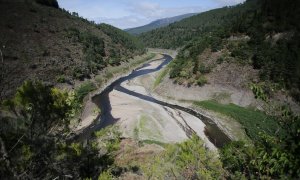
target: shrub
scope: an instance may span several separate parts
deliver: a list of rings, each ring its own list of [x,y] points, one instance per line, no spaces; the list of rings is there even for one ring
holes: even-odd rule
[[[200,64],[199,69],[200,73],[205,74],[209,73],[211,71],[209,67],[207,67],[203,64]]]
[[[99,75],[95,77],[95,80],[98,86],[101,86],[103,84],[104,80],[102,77],[102,76]]]
[[[217,64],[222,64],[224,61],[224,57],[221,57],[217,59]]]
[[[66,81],[66,79],[64,75],[61,75],[57,77],[56,80],[58,83],[65,83]]]
[[[120,60],[117,58],[110,58],[109,60],[109,64],[112,65],[119,65],[120,64]]]
[[[96,89],[96,87],[92,82],[88,81],[86,82],[85,82],[82,84],[75,90],[77,98],[80,101],[78,102],[82,102],[85,96],[92,91]]]
[[[77,79],[83,80],[86,76],[86,72],[83,71],[85,70],[79,67],[75,67],[73,70],[73,77]]]
[[[197,80],[197,84],[198,86],[202,86],[207,83],[207,79],[203,76],[199,76],[201,77]]]

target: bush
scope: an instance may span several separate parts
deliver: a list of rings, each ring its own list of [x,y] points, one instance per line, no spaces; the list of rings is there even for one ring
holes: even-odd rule
[[[110,58],[109,60],[109,64],[112,65],[119,65],[120,64],[120,60],[117,58]]]
[[[94,90],[96,90],[96,87],[92,82],[88,81],[86,82],[85,82],[82,84],[75,90],[77,98],[79,102],[82,102],[84,98],[86,95]]]
[[[197,80],[197,84],[198,86],[202,86],[207,83],[207,79],[203,76],[199,76],[201,77]]]
[[[221,57],[217,59],[217,64],[222,64],[224,61],[224,57]]]
[[[199,69],[200,73],[202,74],[206,74],[210,72],[211,71],[209,67],[207,67],[203,64],[200,64]]]
[[[56,80],[58,83],[65,83],[66,81],[66,79],[64,75],[61,75],[57,77]]]
[[[99,75],[95,77],[95,80],[98,86],[101,86],[103,84],[104,80],[102,77],[102,76]]]
[[[75,67],[73,70],[73,77],[77,79],[82,80],[86,77],[87,77],[87,73],[84,71],[85,70],[79,67]]]

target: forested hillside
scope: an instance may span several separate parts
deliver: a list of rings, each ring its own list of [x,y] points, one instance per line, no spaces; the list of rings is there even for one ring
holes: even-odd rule
[[[233,104],[222,104],[216,100],[197,102],[193,103],[197,106],[220,113],[241,123],[247,135],[251,139],[251,143],[239,141],[230,143],[221,149],[220,157],[229,179],[299,179],[300,175],[299,167],[300,163],[299,151],[300,145],[300,119],[290,111],[288,103],[278,105],[271,100],[276,97],[276,92],[287,92],[287,96],[292,96],[296,102],[300,103],[300,28],[299,24],[300,18],[300,1],[289,0],[285,1],[277,0],[249,0],[244,3],[236,6],[212,10],[156,30],[140,35],[140,39],[149,47],[157,47],[179,49],[178,55],[166,70],[176,83],[188,86],[202,86],[207,83],[218,83],[223,85],[218,87],[233,87],[238,86],[239,90],[247,88],[252,90],[255,97],[266,104],[265,113],[269,115],[261,118],[257,110],[247,112],[242,108]],[[218,82],[208,82],[207,77],[218,76],[212,80],[221,80]],[[247,77],[250,79],[240,81],[239,77]],[[258,72],[259,78],[250,75]],[[259,123],[265,123],[264,127]]]
[[[117,65],[121,62],[144,52],[143,46],[133,37],[122,31],[109,25],[98,25],[79,17],[77,13],[70,13],[62,9],[58,9],[58,2],[51,0],[24,1],[0,1],[0,14],[2,18],[0,22],[0,40],[1,50],[3,54],[3,62],[1,68],[1,79],[0,83],[1,91],[1,98],[6,97],[10,97],[15,93],[17,88],[27,79],[39,79],[47,82],[53,84],[64,81],[72,84],[74,80],[79,79],[89,78],[91,74],[95,73],[100,70],[109,65]]]
[[[277,1],[265,0],[261,1],[253,0],[248,0],[243,4],[231,7],[225,7],[220,9],[212,10],[170,25],[167,27],[155,30],[141,35],[140,39],[144,41],[147,46],[151,47],[174,48],[182,48],[172,66],[170,73],[170,77],[182,81],[190,79],[189,84],[197,84],[201,85],[206,82],[202,75],[209,72],[214,67],[205,67],[201,61],[200,55],[204,50],[208,48],[213,52],[221,52],[222,56],[218,59],[218,63],[225,61],[235,62],[252,65],[254,69],[260,70],[260,79],[263,81],[271,81],[276,83],[278,88],[284,88],[290,90],[290,94],[298,101],[300,101],[300,60],[299,27],[299,23],[297,23],[300,19],[299,15],[300,9],[299,1]]]
[[[97,179],[101,180],[120,179],[300,179],[300,117],[294,114],[287,102],[280,104],[274,100],[275,92],[290,99],[296,106],[300,101],[300,1],[292,0],[248,0],[243,4],[209,11],[143,34],[137,38],[121,30],[106,24],[96,24],[60,8],[56,0],[0,0],[0,103],[0,179]],[[145,54],[144,45],[151,47],[179,49],[177,57],[173,60],[167,55],[148,54],[131,59],[135,55]],[[231,92],[239,95],[236,101],[253,98],[258,104],[250,102],[245,106],[234,104]],[[197,96],[199,89],[207,91],[216,89],[217,93],[206,94]],[[165,96],[159,88],[166,80],[168,84]],[[217,135],[223,142],[224,146],[217,146]],[[91,92],[103,88],[100,94],[93,96]],[[212,83],[211,89],[204,89],[206,83]],[[207,100],[200,99],[204,96],[215,96]],[[119,75],[125,72],[133,72],[129,75]],[[177,93],[173,96],[169,96],[171,90]],[[192,99],[185,99],[189,94]],[[143,63],[142,68],[136,68]]]
[[[0,57],[1,61],[0,80],[0,179],[73,179],[96,178],[113,164],[113,155],[117,149],[120,141],[120,134],[114,129],[93,132],[87,142],[74,139],[74,128],[78,125],[84,97],[97,86],[89,81],[83,83],[79,82],[97,74],[108,66],[117,66],[123,61],[127,61],[134,56],[144,54],[144,48],[136,39],[125,32],[106,24],[98,25],[80,17],[75,13],[70,13],[63,9],[59,9],[57,0],[20,0],[18,1],[0,1]],[[67,84],[74,88],[76,80],[80,85],[73,90],[62,90],[56,87],[57,84]],[[100,77],[97,81],[110,79],[113,75],[108,73],[110,77]]]

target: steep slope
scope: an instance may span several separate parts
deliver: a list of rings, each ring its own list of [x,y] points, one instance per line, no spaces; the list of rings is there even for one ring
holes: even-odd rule
[[[186,14],[173,17],[161,19],[154,21],[146,25],[134,28],[126,29],[124,30],[127,32],[134,35],[138,35],[142,33],[143,33],[159,28],[167,26],[172,23],[177,22],[189,17],[196,15],[196,13],[188,13],[190,14]]]
[[[148,47],[156,47],[176,49],[176,48],[184,46],[188,42],[193,39],[197,38],[206,33],[213,31],[226,36],[229,32],[225,32],[227,26],[231,26],[233,22],[240,14],[257,8],[255,3],[248,3],[247,6],[240,5],[233,7],[226,7],[212,10],[202,13],[172,24],[166,27],[161,28],[145,33],[144,33],[139,36]]]
[[[202,85],[206,83],[206,74],[208,74],[216,68],[218,64],[229,63],[239,64],[243,66],[250,66],[254,69],[259,70],[260,80],[255,80],[255,82],[274,83],[271,88],[263,87],[267,93],[271,93],[272,89],[278,90],[285,89],[298,101],[300,101],[300,64],[299,23],[298,25],[300,8],[299,1],[275,1],[265,0],[261,1],[253,0],[248,0],[243,4],[232,7],[227,7],[206,12],[186,19],[163,28],[158,29],[139,35],[148,47],[176,48],[182,47],[170,70],[170,77],[175,79],[178,83],[191,85],[194,84]],[[217,56],[217,58],[205,57],[208,51],[213,56]],[[220,77],[226,77],[228,74],[224,74]],[[248,84],[252,82],[242,82]],[[216,59],[212,61],[208,60]]]
[[[118,29],[105,24],[99,25],[93,24],[77,16],[72,16],[67,12],[58,8],[56,1],[37,0],[38,4],[34,1],[0,1],[0,15],[2,18],[0,22],[0,40],[1,50],[3,54],[3,62],[1,65],[2,78],[0,82],[1,91],[1,97],[7,97],[13,94],[17,88],[27,79],[39,79],[54,84],[62,80],[71,83],[76,79],[88,78],[90,74],[95,73],[100,70],[109,65],[117,65],[122,61],[130,57],[143,53],[143,46],[138,43],[135,38],[124,32]]]

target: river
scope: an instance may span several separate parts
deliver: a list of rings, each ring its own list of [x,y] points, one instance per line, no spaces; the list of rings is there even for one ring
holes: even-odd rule
[[[101,113],[98,117],[98,121],[94,124],[84,130],[81,135],[84,134],[89,136],[93,132],[99,130],[113,124],[117,123],[119,119],[113,117],[112,113],[112,108],[111,103],[109,98],[109,94],[114,90],[116,90],[126,94],[140,99],[145,102],[152,103],[168,108],[185,112],[197,118],[205,124],[205,135],[209,140],[214,145],[219,148],[230,142],[230,138],[218,127],[214,121],[206,117],[192,109],[185,107],[173,104],[156,99],[150,95],[147,95],[127,89],[120,84],[124,82],[132,80],[141,76],[153,73],[158,71],[164,67],[172,61],[172,57],[168,55],[163,55],[163,59],[155,61],[162,61],[157,67],[151,69],[145,69],[145,67],[149,66],[149,63],[144,63],[141,67],[134,70],[128,75],[120,78],[115,81],[105,88],[100,94],[93,97],[93,102],[97,104],[101,108]],[[187,125],[184,130],[189,138],[194,132],[193,129],[194,128]]]

